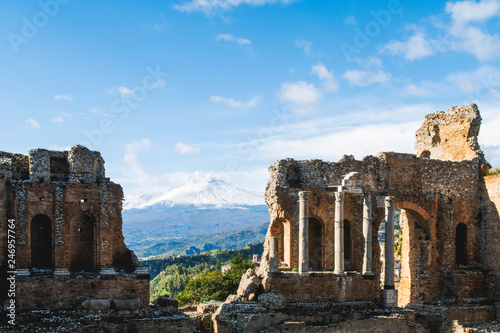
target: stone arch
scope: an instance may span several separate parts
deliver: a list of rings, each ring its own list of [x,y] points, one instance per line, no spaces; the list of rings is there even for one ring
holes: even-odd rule
[[[466,266],[468,263],[468,230],[467,225],[463,223],[459,223],[456,227],[455,232],[455,266]]]
[[[278,238],[279,258],[281,267],[286,269],[291,267],[291,224],[289,221],[280,218],[273,221],[270,228],[271,236],[274,236]]]
[[[421,152],[419,157],[421,158],[428,159],[431,157],[431,152],[429,150],[425,150]]]
[[[319,271],[324,270],[324,239],[325,231],[324,224],[319,218],[315,217],[309,217],[308,224],[308,247],[309,269],[313,271]]]
[[[401,210],[400,215],[400,223],[402,231],[402,247],[401,274],[400,283],[398,288],[398,306],[405,306],[410,303],[421,303],[429,301],[434,297],[426,288],[428,282],[426,276],[429,271],[432,253],[431,240],[431,231],[429,225],[431,217],[423,208],[413,202],[403,201],[396,201],[395,208]]]
[[[95,240],[96,236],[95,227],[96,223],[94,218],[87,214],[79,213],[72,218],[70,224],[70,228],[71,266],[71,271],[76,272],[84,271],[87,272],[94,272],[96,267],[95,248],[96,244]]]
[[[31,253],[31,268],[53,268],[53,246],[52,223],[50,217],[44,214],[37,214],[32,218],[30,227]]]

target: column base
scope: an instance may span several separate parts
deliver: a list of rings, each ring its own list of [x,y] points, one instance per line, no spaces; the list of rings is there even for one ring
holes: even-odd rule
[[[70,273],[68,268],[55,268],[53,275],[54,280],[57,281],[65,281],[70,279]]]
[[[398,290],[394,289],[383,289],[381,295],[381,306],[387,308],[397,307],[398,303]]]
[[[136,278],[139,279],[150,279],[150,273],[148,269],[143,267],[137,267],[134,273]]]
[[[31,273],[29,269],[16,269],[15,273],[16,277],[16,281],[25,282],[29,282],[31,278],[30,277]]]
[[[111,280],[116,279],[116,270],[115,272],[114,268],[101,268],[100,272],[99,273],[101,279],[104,280]]]
[[[374,280],[375,278],[375,274],[371,272],[366,272],[362,274],[363,278],[363,279],[368,280]]]

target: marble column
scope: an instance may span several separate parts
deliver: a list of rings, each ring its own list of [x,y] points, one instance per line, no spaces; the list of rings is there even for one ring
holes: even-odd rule
[[[308,194],[311,192],[305,191],[300,191],[299,194],[299,266],[298,268],[299,274],[306,274],[308,271],[309,260],[308,259]]]
[[[363,209],[363,228],[364,250],[362,271],[362,275],[372,275],[372,243],[371,206],[371,194],[368,192],[364,194]]]
[[[274,273],[279,271],[279,251],[278,238],[273,236],[274,237],[270,237],[269,242],[269,269],[271,273]]]
[[[385,274],[384,289],[394,289],[394,271],[395,267],[394,258],[394,197],[389,196],[385,198],[385,218],[386,222],[385,227]]]
[[[339,187],[339,191],[335,193],[335,206],[334,237],[334,261],[335,259],[334,268],[334,273],[339,274],[344,272],[344,248],[343,221],[344,197],[345,195],[341,187]]]

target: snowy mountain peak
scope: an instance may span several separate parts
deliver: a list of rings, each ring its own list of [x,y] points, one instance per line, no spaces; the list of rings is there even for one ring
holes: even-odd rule
[[[157,193],[152,193],[139,196],[131,196],[126,198],[124,206],[124,210],[137,209],[142,209],[153,206],[170,207],[178,205],[213,206],[220,208],[254,205],[264,205],[264,193],[257,191],[240,188],[225,182],[221,180],[208,177],[204,178],[197,177],[192,179],[186,184],[178,188]]]

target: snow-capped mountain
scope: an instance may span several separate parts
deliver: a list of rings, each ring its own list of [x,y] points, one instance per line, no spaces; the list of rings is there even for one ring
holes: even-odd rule
[[[127,197],[124,204],[123,219],[123,230],[126,243],[135,251],[144,253],[157,254],[169,252],[190,245],[200,245],[200,236],[229,233],[233,237],[242,239],[226,239],[240,246],[246,246],[245,240],[256,239],[254,235],[249,236],[247,231],[242,234],[237,232],[262,225],[269,221],[269,216],[264,200],[264,193],[252,190],[243,189],[216,179],[193,179],[183,186],[175,189],[133,197]],[[203,248],[219,247],[219,244],[207,244],[212,241],[204,241]],[[190,244],[190,239],[197,239],[197,244]],[[243,238],[233,235],[244,235]]]
[[[242,206],[264,205],[264,194],[261,192],[240,188],[218,179],[207,180],[198,178],[192,180],[187,184],[181,187],[168,191],[127,198],[124,205],[124,210],[139,209],[144,209],[148,207],[155,206],[171,207],[175,205],[187,205],[202,206],[207,205],[219,208],[226,208]]]

